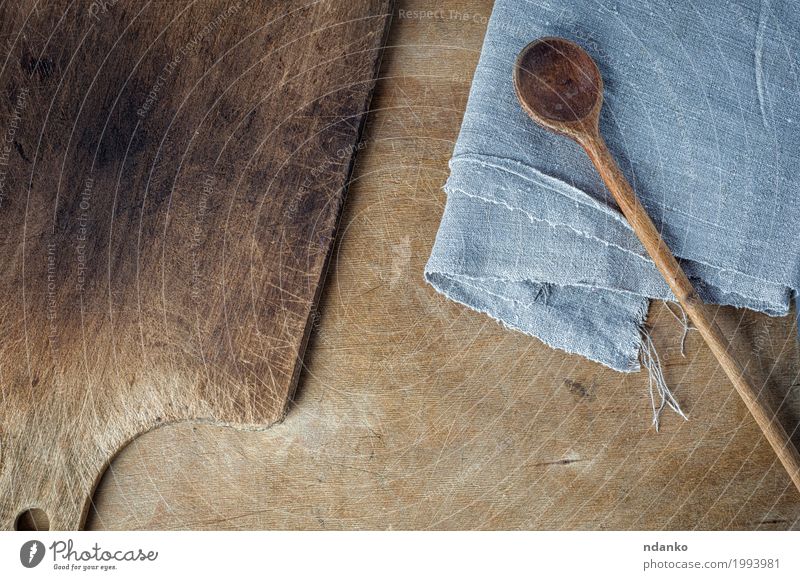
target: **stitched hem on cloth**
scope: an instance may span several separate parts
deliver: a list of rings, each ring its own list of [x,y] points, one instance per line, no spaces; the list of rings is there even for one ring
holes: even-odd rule
[[[564,227],[578,235],[606,246],[613,247],[652,264],[649,258],[624,217],[616,207],[601,202],[588,193],[555,177],[544,174],[528,164],[515,160],[471,153],[458,155],[450,160],[451,175],[444,188],[448,196],[455,193],[486,202],[500,205],[511,211],[519,211],[533,221],[540,221],[555,227]],[[770,279],[760,278],[734,268],[712,263],[697,254],[675,253],[703,299],[716,304],[755,310],[774,317],[787,315],[790,311],[792,296],[800,292],[800,288],[787,274]],[[511,184],[493,188],[495,193],[516,192],[541,196],[543,190],[559,194],[560,197],[580,205],[588,211],[580,215],[579,227],[563,219],[556,219],[552,214],[545,217],[533,213],[507,197],[493,197],[468,186],[473,183],[476,167],[480,172],[489,168],[511,177]],[[614,233],[616,240],[610,241],[599,236],[599,230],[594,228],[599,220],[596,212],[612,221],[602,222],[607,228],[611,222],[621,228]],[[735,277],[746,286],[747,295],[731,291],[723,286],[725,279]],[[646,297],[676,302],[675,298],[664,282],[662,291],[651,293]],[[666,206],[666,212],[686,218],[684,214]],[[696,270],[702,270],[702,278],[691,274]],[[623,229],[628,235],[619,234]]]

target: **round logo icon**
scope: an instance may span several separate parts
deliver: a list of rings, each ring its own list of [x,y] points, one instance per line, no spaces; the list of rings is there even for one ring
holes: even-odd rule
[[[45,547],[43,543],[37,540],[30,540],[23,544],[20,550],[20,560],[23,566],[27,568],[32,568],[41,563],[45,555]]]

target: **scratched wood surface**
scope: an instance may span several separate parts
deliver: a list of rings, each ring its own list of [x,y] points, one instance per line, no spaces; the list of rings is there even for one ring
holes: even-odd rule
[[[74,529],[83,524],[95,485],[115,453],[137,435],[162,424],[188,419],[260,430],[282,417],[297,379],[314,306],[342,204],[345,185],[374,82],[389,18],[389,0],[318,1],[50,2],[29,1],[0,3],[2,139],[0,217],[0,474],[0,527]],[[191,457],[191,446],[176,451],[176,457]]]
[[[118,528],[505,529],[800,529],[800,498],[740,400],[695,332],[688,334],[685,359],[680,352],[681,327],[662,305],[653,306],[650,319],[667,378],[691,420],[665,414],[660,434],[651,429],[645,375],[621,375],[584,360],[555,351],[440,297],[421,278],[443,209],[443,185],[491,7],[489,0],[459,0],[450,2],[400,2],[395,10],[389,45],[345,209],[343,221],[296,397],[284,421],[263,432],[244,432],[212,426],[184,424],[162,427],[135,440],[113,463],[98,488],[89,528]],[[735,336],[757,378],[782,401],[782,423],[791,432],[800,420],[799,362],[793,318],[775,319],[725,308],[719,315],[725,331]]]

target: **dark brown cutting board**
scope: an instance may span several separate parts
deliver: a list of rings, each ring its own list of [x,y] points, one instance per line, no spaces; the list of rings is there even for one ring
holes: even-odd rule
[[[96,482],[114,455],[136,435],[167,422],[195,420],[245,428],[263,428],[282,418],[297,379],[311,315],[319,291],[390,16],[390,0],[134,2],[127,1],[43,3],[27,0],[3,3],[0,9],[0,262],[0,528],[25,527],[32,512],[38,522],[44,513],[51,529],[74,529],[82,526]]]

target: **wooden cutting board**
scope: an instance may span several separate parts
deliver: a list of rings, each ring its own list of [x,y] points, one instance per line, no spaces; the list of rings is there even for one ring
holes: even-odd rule
[[[50,529],[75,529],[82,526],[96,482],[114,455],[137,435],[164,423],[191,420],[260,430],[281,419],[296,382],[310,324],[374,80],[390,13],[390,0],[135,2],[123,0],[42,3],[29,0],[3,3],[0,12],[0,262],[0,528],[48,523]]]

